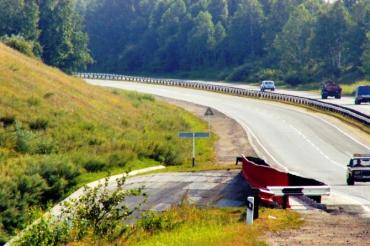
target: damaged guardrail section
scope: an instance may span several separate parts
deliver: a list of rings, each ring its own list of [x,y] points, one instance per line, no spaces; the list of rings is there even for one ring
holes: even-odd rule
[[[81,78],[88,79],[114,80],[121,81],[126,81],[144,83],[191,88],[204,90],[243,96],[266,99],[287,102],[300,105],[304,105],[316,108],[322,110],[339,114],[356,121],[366,126],[370,126],[370,116],[349,108],[313,99],[302,97],[278,93],[272,92],[263,92],[256,90],[237,88],[229,86],[217,85],[211,83],[213,82],[204,82],[192,80],[165,79],[120,75],[112,74],[90,73],[75,73],[74,75]]]
[[[277,170],[268,165],[264,160],[254,157],[248,157],[242,156],[236,158],[236,164],[242,161],[242,169],[241,173],[244,178],[252,188],[254,192],[254,196],[258,198],[261,203],[271,206],[276,206],[285,208],[290,207],[289,202],[289,196],[306,196],[320,203],[323,195],[330,195],[330,188],[325,184],[316,180],[302,177]]]

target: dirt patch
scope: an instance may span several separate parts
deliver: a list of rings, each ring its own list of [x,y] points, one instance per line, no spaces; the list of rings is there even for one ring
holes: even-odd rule
[[[212,108],[214,115],[209,117],[211,129],[219,136],[219,140],[216,142],[216,146],[217,164],[227,164],[234,163],[236,156],[240,156],[241,154],[248,155],[256,156],[255,152],[248,141],[248,137],[246,133],[242,127],[234,120],[228,117],[222,113]],[[208,107],[203,106],[196,104],[191,103],[173,99],[158,97],[159,99],[175,105],[184,109],[192,113],[203,120],[208,121],[208,118],[204,116],[205,113]]]
[[[264,237],[268,244],[273,246],[294,245],[308,245],[312,246],[321,245],[370,245],[370,219],[346,214],[344,213],[329,213],[322,211],[307,211],[302,213],[302,218],[305,222],[301,228],[297,230],[293,230],[281,231],[267,234]]]

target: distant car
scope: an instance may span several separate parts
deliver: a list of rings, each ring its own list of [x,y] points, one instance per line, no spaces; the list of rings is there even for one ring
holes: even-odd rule
[[[260,89],[262,92],[266,90],[269,90],[274,91],[276,89],[274,81],[269,80],[265,80],[264,82],[263,80],[260,86]]]
[[[356,89],[355,98],[355,104],[360,104],[364,102],[370,102],[370,86],[366,86],[368,85],[364,86],[360,86]]]
[[[330,97],[334,97],[338,99],[340,99],[341,98],[342,88],[333,81],[329,80],[330,81],[326,81],[322,86],[321,91],[321,95],[322,99],[327,99],[330,95]]]
[[[347,167],[347,184],[350,185],[354,185],[356,181],[365,182],[369,182],[370,180],[370,154],[355,154],[350,160],[350,161]]]

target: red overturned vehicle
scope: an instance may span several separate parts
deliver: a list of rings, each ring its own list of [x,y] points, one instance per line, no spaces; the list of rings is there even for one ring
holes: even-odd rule
[[[242,156],[236,158],[236,164],[242,162],[242,169],[241,173],[244,178],[253,189],[255,198],[258,198],[259,203],[268,206],[290,208],[289,199],[290,196],[305,196],[310,198],[319,203],[321,202],[321,196],[330,194],[330,188],[325,184],[316,180],[302,177],[274,169],[263,160],[255,157],[248,157]]]

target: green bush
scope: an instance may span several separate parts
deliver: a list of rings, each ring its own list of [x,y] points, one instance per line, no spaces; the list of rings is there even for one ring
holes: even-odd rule
[[[64,159],[59,156],[48,156],[35,163],[29,165],[25,173],[32,174],[38,173],[46,182],[49,188],[42,194],[42,199],[45,205],[47,201],[53,200],[57,200],[64,196],[76,183],[76,178],[80,173],[77,167],[70,162]]]
[[[0,121],[5,128],[14,124],[15,122],[15,116],[11,115],[7,116],[4,116],[0,117]]]
[[[174,221],[171,217],[167,216],[165,216],[162,214],[150,211],[142,214],[142,216],[138,223],[139,226],[145,230],[150,232],[153,233],[164,230],[171,230],[175,228],[175,227],[179,224],[174,222]]]
[[[83,166],[87,171],[91,172],[95,172],[102,171],[107,169],[107,167],[106,163],[100,160],[94,159],[93,159],[86,161],[83,165]]]
[[[106,178],[104,183],[92,188],[87,186],[84,187],[83,195],[77,199],[65,202],[62,209],[62,217],[71,222],[73,226],[73,238],[80,239],[91,232],[95,240],[104,240],[113,241],[124,234],[128,229],[128,221],[133,214],[135,212],[139,211],[140,207],[146,200],[146,196],[143,192],[143,188],[124,190],[123,186],[125,182],[125,178],[123,177],[119,179],[116,179],[116,188],[114,192],[110,191],[110,185],[109,178]],[[130,197],[137,197],[139,202],[137,203],[135,207],[130,207],[125,204],[125,199]]]
[[[57,150],[57,148],[52,140],[44,137],[37,139],[37,141],[32,142],[32,146],[31,153],[35,154],[39,154],[44,155],[50,154]]]
[[[29,125],[30,129],[35,130],[46,130],[48,127],[48,120],[44,119],[40,119],[40,118],[34,121],[30,122]]]
[[[13,246],[40,246],[38,245],[46,246],[51,246],[64,244],[68,243],[70,237],[70,233],[71,227],[68,223],[64,222],[59,222],[57,221],[49,215],[45,215],[40,217],[37,221],[28,227],[18,239],[14,241]]]
[[[16,123],[16,144],[15,149],[17,152],[24,153],[30,152],[31,148],[30,143],[30,141],[32,138],[33,137],[32,132],[30,132],[25,129],[23,129],[21,123],[17,122]]]
[[[35,57],[39,55],[38,53],[39,53],[40,46],[31,41],[28,41],[23,37],[19,35],[13,35],[11,36],[3,36],[0,40],[1,41],[6,45],[30,57]]]
[[[35,106],[39,106],[41,104],[41,100],[39,98],[35,97],[31,96],[33,97],[29,97],[27,100],[27,104],[31,107]]]

